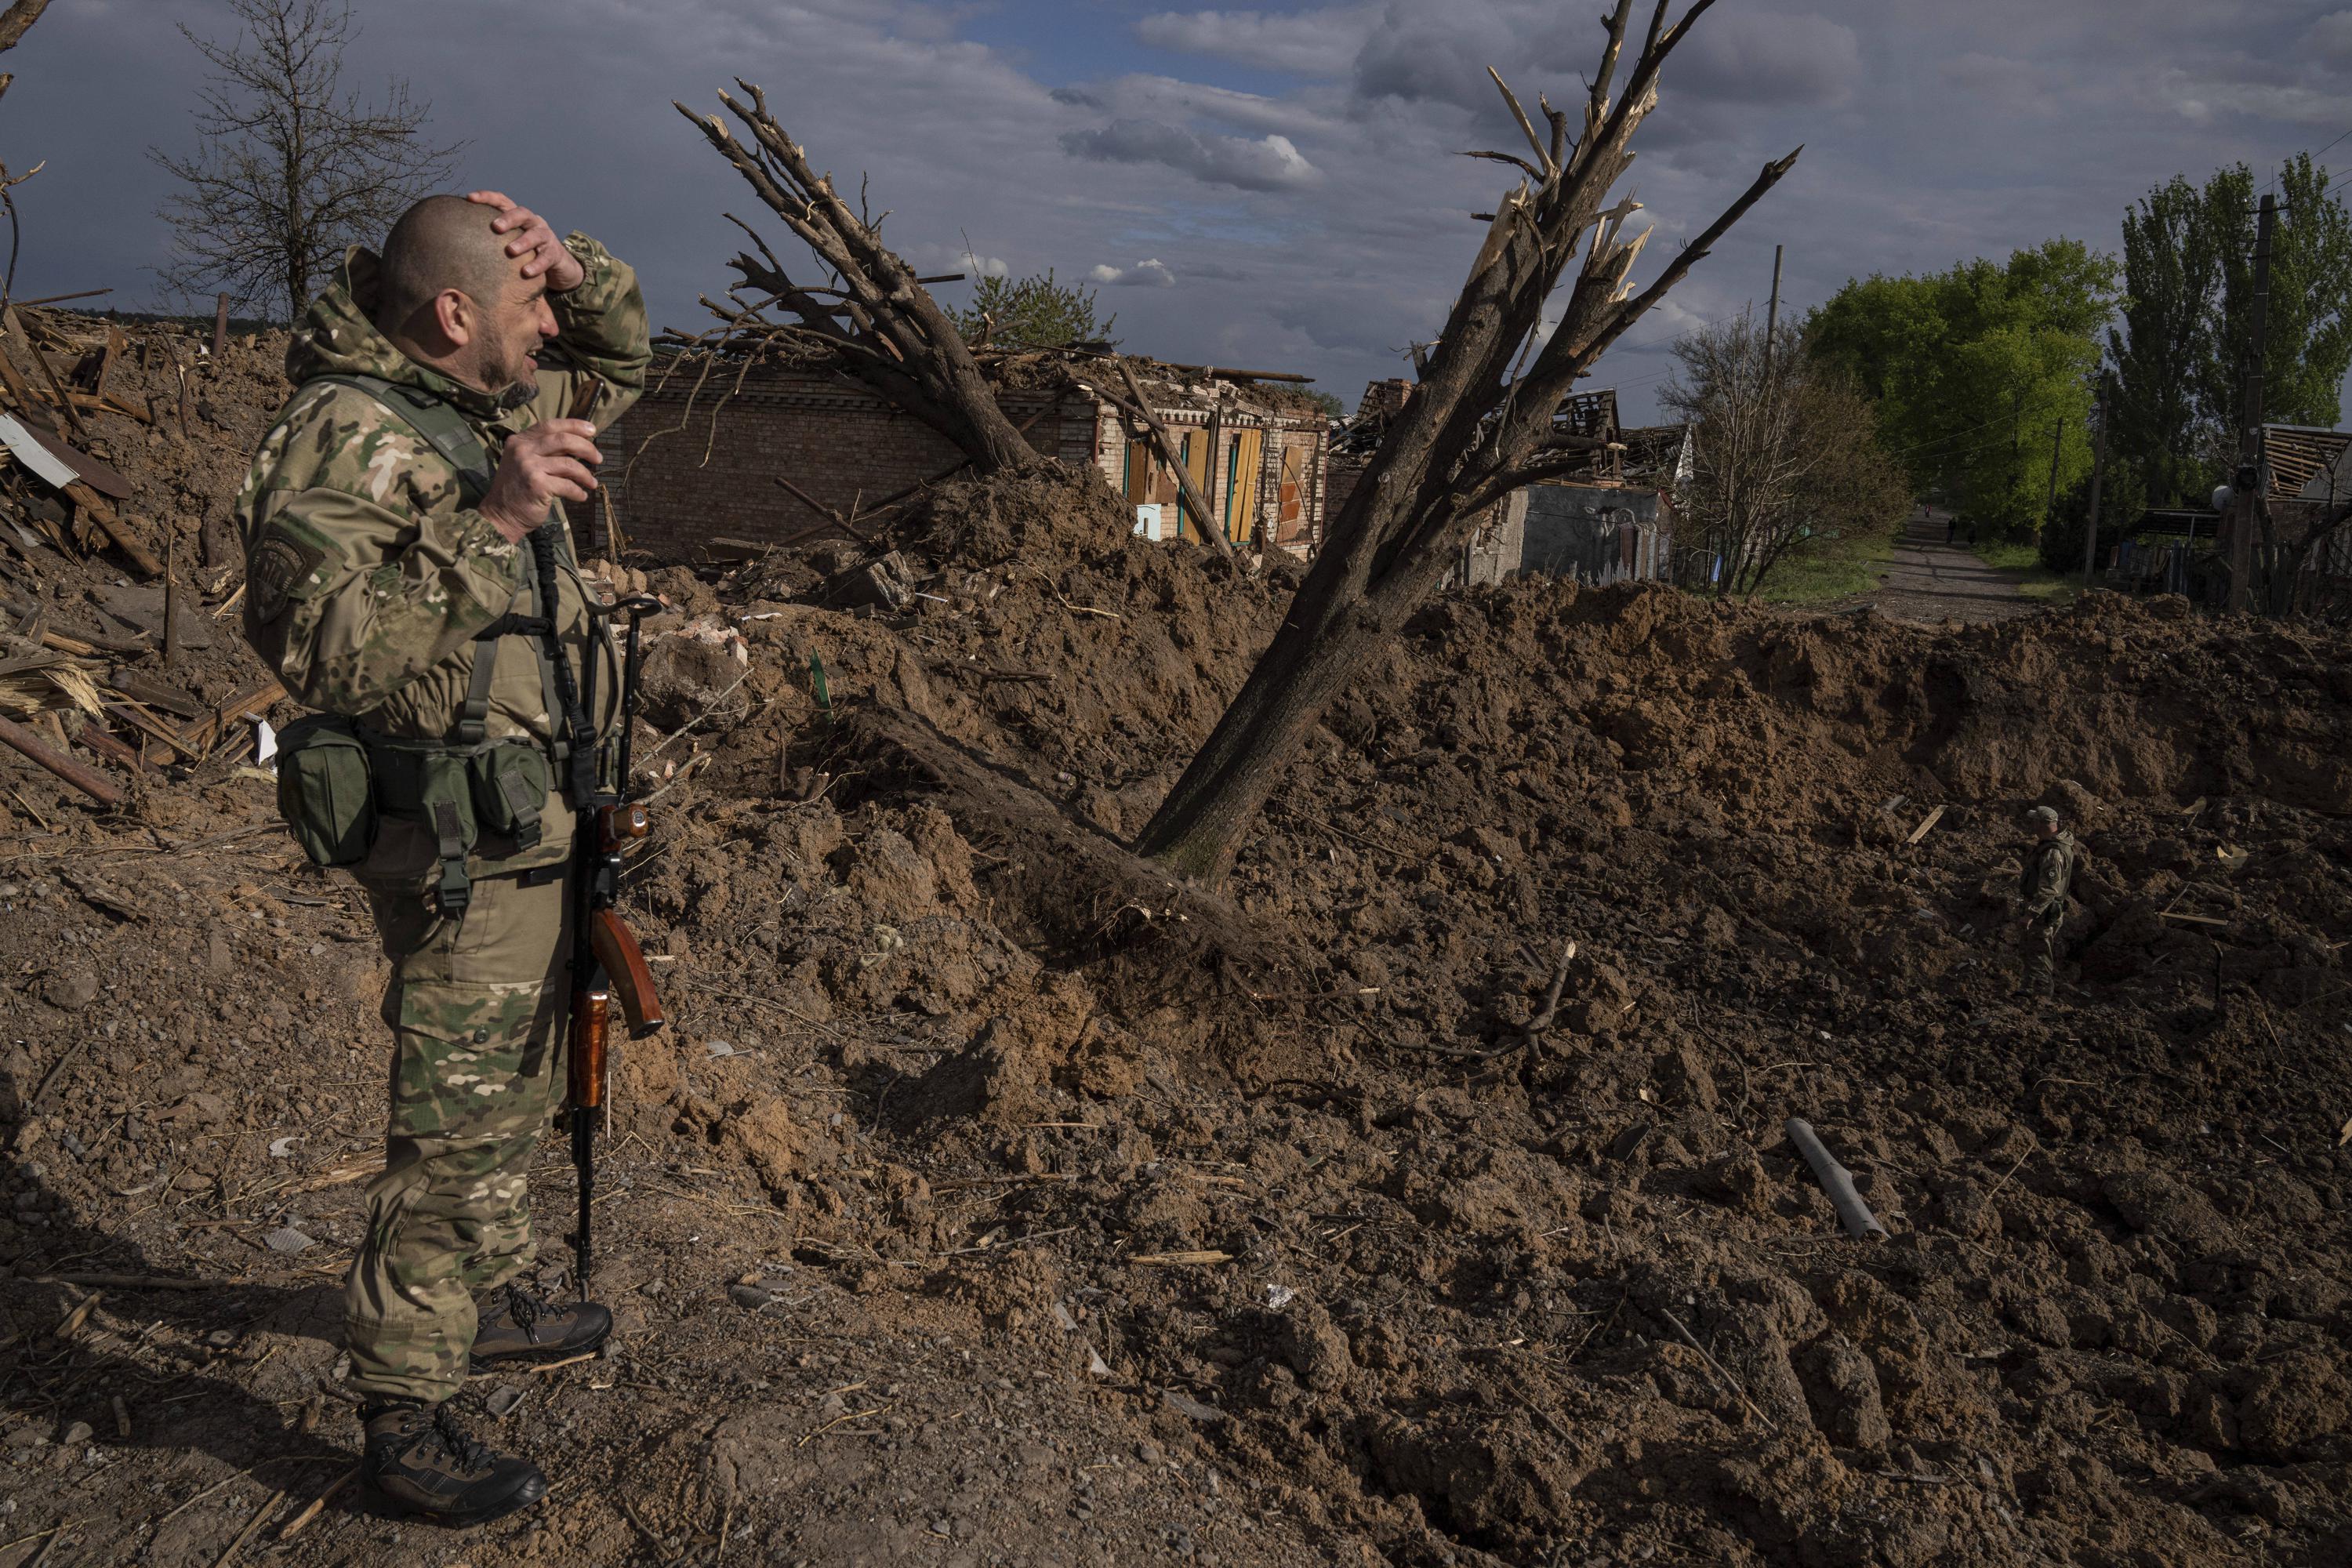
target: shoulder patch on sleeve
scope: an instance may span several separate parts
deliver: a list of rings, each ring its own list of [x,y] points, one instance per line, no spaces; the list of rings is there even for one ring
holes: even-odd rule
[[[327,563],[339,552],[322,534],[296,521],[280,519],[265,528],[248,561],[247,584],[256,618],[264,623],[276,620],[292,602],[309,599],[325,587]]]

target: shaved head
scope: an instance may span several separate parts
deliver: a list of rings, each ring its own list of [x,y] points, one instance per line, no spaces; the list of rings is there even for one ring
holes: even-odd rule
[[[394,224],[383,247],[376,320],[386,330],[397,329],[446,289],[457,289],[486,310],[495,310],[509,287],[518,282],[520,261],[504,254],[508,237],[492,232],[492,225],[500,215],[496,208],[456,195],[436,195],[418,201]]]

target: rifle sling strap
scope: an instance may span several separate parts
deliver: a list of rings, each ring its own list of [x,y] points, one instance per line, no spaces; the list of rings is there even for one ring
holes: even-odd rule
[[[537,657],[545,714],[553,737],[544,747],[560,771],[569,764],[567,796],[581,796],[580,780],[594,781],[594,722],[581,701],[570,661],[560,645],[552,595],[557,548],[542,529],[526,537],[529,549],[523,577],[529,598],[528,615],[505,614],[477,633],[467,693],[451,742],[463,748],[478,747],[487,738],[487,721],[497,668],[499,639],[511,636],[527,637]],[[362,392],[403,420],[457,472],[462,504],[478,506],[491,483],[492,467],[488,444],[457,407],[427,392],[377,377],[353,374],[314,378]],[[454,917],[469,902],[469,880],[464,865],[468,847],[452,813],[434,824],[441,871],[439,891],[442,910]],[[583,811],[588,802],[583,795],[572,803]]]

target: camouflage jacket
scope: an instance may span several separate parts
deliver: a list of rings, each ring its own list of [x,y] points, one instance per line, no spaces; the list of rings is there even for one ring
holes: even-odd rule
[[[2063,830],[2051,838],[2036,841],[2028,847],[2021,874],[2020,891],[2027,915],[2048,921],[2063,914],[2072,878],[2079,855],[2079,846],[2072,833]]]
[[[494,465],[506,437],[568,410],[583,380],[602,384],[590,417],[602,429],[636,399],[651,358],[646,313],[633,269],[576,233],[564,242],[586,272],[576,289],[547,296],[560,333],[542,352],[535,385],[498,397],[464,387],[408,359],[372,324],[377,257],[355,247],[297,326],[286,364],[297,389],[259,447],[235,512],[247,553],[246,637],[290,692],[307,706],[355,718],[393,737],[440,740],[453,734],[478,657],[496,658],[487,732],[551,742],[560,726],[548,710],[537,648],[522,636],[477,643],[475,634],[508,612],[528,613],[531,550],[508,541],[461,496],[457,473],[399,414],[360,388],[316,382],[319,376],[358,374],[428,390],[458,408],[486,444]],[[593,634],[562,507],[547,523],[563,543],[557,620],[575,670],[597,658],[598,726],[609,725],[618,697],[610,638]],[[430,837],[419,824],[388,822],[362,875],[397,881],[424,876],[434,862]],[[518,869],[561,860],[569,851],[572,816],[558,796],[545,807],[541,845],[523,855],[487,839],[474,868]]]

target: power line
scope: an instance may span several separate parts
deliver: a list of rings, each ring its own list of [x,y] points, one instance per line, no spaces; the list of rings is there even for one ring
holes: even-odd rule
[[[2314,153],[2307,153],[2315,159],[2322,156],[2345,141],[2352,138],[2352,129],[2349,129]],[[2281,174],[2273,175],[2270,181],[2257,190],[2257,195],[2270,190],[2278,184],[2284,171],[2283,165]]]

